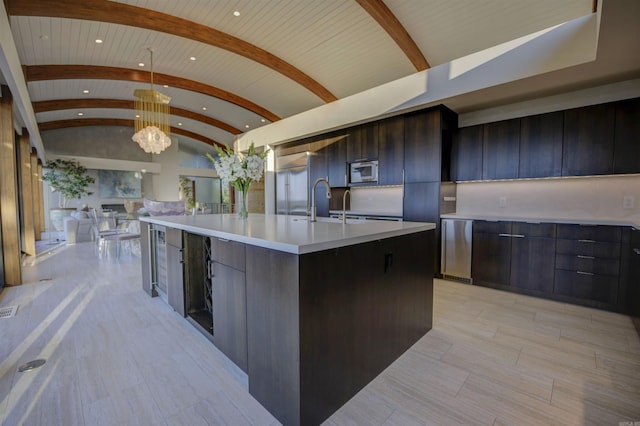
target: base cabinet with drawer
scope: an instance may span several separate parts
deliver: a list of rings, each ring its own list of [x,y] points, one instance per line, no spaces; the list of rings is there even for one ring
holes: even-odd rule
[[[618,303],[622,227],[613,226],[560,224],[558,227],[554,294],[571,298],[581,301],[596,307],[609,308],[615,308]]]
[[[211,237],[212,269],[212,287],[211,291],[213,318],[213,343],[232,361],[244,371],[247,372],[247,343],[245,257],[245,244],[220,238]]]

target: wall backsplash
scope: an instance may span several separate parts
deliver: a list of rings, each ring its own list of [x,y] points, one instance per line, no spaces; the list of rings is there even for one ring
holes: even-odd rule
[[[350,192],[351,198],[351,210],[357,212],[364,212],[384,214],[391,216],[402,216],[403,212],[403,191],[402,186],[372,186],[368,187],[364,186],[362,187],[352,187]]]
[[[457,187],[457,213],[481,215],[570,219],[576,218],[587,219],[640,219],[640,175],[616,175],[612,176],[565,178],[480,182],[458,182]],[[633,209],[623,209],[623,197],[633,197]]]

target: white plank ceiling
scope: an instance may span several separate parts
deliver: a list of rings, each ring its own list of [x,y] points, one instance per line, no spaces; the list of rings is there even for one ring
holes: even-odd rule
[[[123,0],[122,3],[168,14],[216,29],[252,44],[280,58],[308,75],[340,99],[417,72],[416,68],[384,29],[354,0],[180,0]],[[284,118],[324,104],[323,100],[306,88],[276,71],[255,61],[223,49],[166,33],[95,21],[49,17],[11,16],[10,22],[21,63],[28,66],[66,64],[106,66],[149,71],[149,47],[154,49],[154,72],[197,81],[238,95]],[[591,13],[592,0],[383,0],[385,4],[405,28],[429,63],[434,66],[557,24]],[[149,86],[143,83],[106,80],[79,79],[75,80],[49,80],[27,83],[32,102],[59,99],[95,98],[133,100],[133,90]],[[155,87],[172,97],[171,105],[218,119],[242,131],[266,124],[259,115],[223,100],[182,89]],[[88,109],[83,111],[63,110],[37,114],[38,123],[78,118],[78,112],[84,112],[84,117],[133,119],[132,110]],[[171,124],[226,144],[233,142],[233,134],[216,127],[174,115]]]

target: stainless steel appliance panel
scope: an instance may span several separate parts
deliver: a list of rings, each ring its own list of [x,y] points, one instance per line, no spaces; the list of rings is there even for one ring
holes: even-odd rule
[[[471,280],[472,240],[472,220],[441,219],[441,274],[445,277],[452,277],[467,280]]]
[[[309,191],[307,153],[299,153],[277,158],[277,164],[278,168],[276,172],[276,214],[301,215],[306,216],[308,211]]]

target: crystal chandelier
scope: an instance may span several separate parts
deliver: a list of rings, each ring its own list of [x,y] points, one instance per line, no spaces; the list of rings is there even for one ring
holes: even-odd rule
[[[135,124],[135,133],[132,138],[134,142],[138,143],[143,150],[148,153],[159,154],[171,145],[169,121],[169,103],[171,98],[153,89],[153,50],[149,49],[151,57],[151,86],[150,90],[138,89],[134,91],[135,102],[134,107],[136,113]]]

